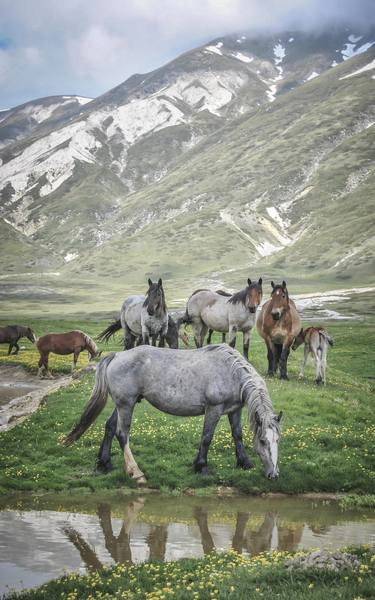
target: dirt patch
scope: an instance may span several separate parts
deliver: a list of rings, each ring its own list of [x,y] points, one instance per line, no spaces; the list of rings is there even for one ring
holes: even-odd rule
[[[0,431],[5,431],[15,426],[36,410],[47,395],[71,384],[72,380],[72,375],[59,376],[53,379],[41,379],[37,376],[30,373],[21,366],[17,365],[2,365],[0,368]]]

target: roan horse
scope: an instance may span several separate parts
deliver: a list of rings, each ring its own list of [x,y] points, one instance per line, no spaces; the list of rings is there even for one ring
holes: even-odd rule
[[[222,415],[228,415],[234,441],[238,466],[248,470],[253,466],[245,452],[242,440],[241,413],[243,406],[247,404],[249,419],[254,435],[254,447],[261,459],[267,478],[272,479],[278,478],[278,446],[281,434],[280,421],[282,414],[275,416],[265,382],[251,365],[235,349],[224,344],[208,346],[197,350],[161,349],[143,345],[125,352],[111,353],[102,359],[97,368],[95,385],[90,399],[78,423],[65,439],[64,444],[69,446],[81,437],[102,411],[110,393],[118,411],[120,428],[126,451],[134,406],[138,400],[144,398],[161,411],[178,416],[191,416],[204,415],[204,424],[199,450],[193,465],[196,472],[207,474],[207,454],[217,423]],[[144,475],[138,468],[138,477]],[[125,465],[128,455],[124,451]]]
[[[91,359],[98,358],[101,353],[93,340],[88,335],[83,332],[78,330],[74,330],[66,333],[50,333],[37,339],[36,345],[40,355],[40,359],[38,365],[39,369],[38,372],[39,376],[51,375],[48,370],[48,361],[50,352],[61,355],[65,355],[74,354],[74,359],[73,368],[76,368],[78,359],[80,352],[87,350]]]
[[[20,348],[18,344],[19,338],[26,337],[30,342],[35,343],[36,339],[35,335],[33,331],[30,327],[26,327],[18,325],[8,325],[0,328],[0,343],[9,343],[8,355],[10,355],[13,347],[15,347],[15,351],[14,354],[18,354]]]
[[[262,299],[262,278],[253,283],[248,279],[246,288],[229,297],[217,292],[206,290],[198,290],[192,294],[188,300],[184,322],[192,324],[196,346],[201,348],[208,329],[225,333],[229,332],[229,346],[235,347],[236,333],[240,330],[243,334],[243,355],[248,358],[250,334],[255,322],[256,311]]]
[[[169,319],[161,278],[157,283],[153,283],[149,278],[149,288],[146,295],[134,295],[125,299],[121,308],[120,319],[115,321],[111,324],[101,333],[96,338],[101,341],[107,341],[114,333],[122,328],[124,332],[124,350],[133,348],[141,336],[144,344],[149,344],[151,336],[153,346],[159,337],[159,347],[164,347],[168,331],[169,323],[171,328],[169,335],[169,339],[172,344],[177,343],[176,347],[178,347],[178,332],[174,331],[174,322]]]
[[[316,384],[326,383],[326,372],[328,347],[333,345],[333,340],[326,330],[321,327],[310,327],[300,331],[293,342],[292,349],[295,350],[302,344],[304,344],[304,357],[301,365],[301,369],[299,374],[299,378],[303,378],[304,374],[304,370],[310,353],[315,360],[316,370]]]
[[[285,281],[280,285],[276,285],[271,281],[272,290],[270,299],[263,305],[257,320],[257,328],[260,336],[266,341],[268,361],[268,375],[272,377],[280,366],[280,379],[288,379],[287,372],[287,362],[290,351],[290,347],[301,328],[301,322],[294,302],[289,297]]]

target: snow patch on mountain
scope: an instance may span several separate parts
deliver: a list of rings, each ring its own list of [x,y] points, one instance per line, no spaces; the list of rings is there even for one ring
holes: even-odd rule
[[[286,51],[284,46],[280,42],[273,47],[274,61],[275,67],[279,73],[278,75],[270,80],[271,82],[269,86],[269,90],[265,91],[269,101],[272,102],[275,100],[275,96],[277,91],[277,82],[283,79],[283,69],[281,65],[286,55]]]
[[[223,54],[221,50],[220,49],[220,45],[218,48],[218,45],[214,46],[210,45],[205,47],[205,52],[210,52],[215,53],[222,56]]]
[[[357,55],[367,51],[369,49],[375,44],[375,41],[366,43],[357,48],[357,42],[350,41],[354,36],[352,35],[348,37],[349,42],[345,43],[344,47],[341,51],[342,56],[343,60],[347,60]],[[362,39],[362,36],[357,39]]]
[[[245,63],[251,63],[254,59],[254,57],[250,57],[240,52],[236,52],[231,54],[233,57]]]
[[[64,260],[67,264],[68,263],[74,260],[79,257],[79,254],[75,252],[69,252],[64,256]]]
[[[311,80],[319,76],[319,73],[318,73],[314,71],[305,79],[306,82]]]
[[[236,94],[237,90],[245,84],[246,80],[245,76],[234,71],[214,72],[206,72],[202,71],[194,74],[179,77],[178,80],[164,91],[164,95],[172,99],[182,100],[191,107],[195,108],[199,105],[198,111],[207,110],[216,115],[220,116],[219,110],[231,101]]]
[[[340,80],[344,80],[345,79],[350,78],[366,71],[375,69],[375,59],[369,63],[361,68],[353,72],[342,77],[340,77]]]
[[[47,182],[40,190],[40,196],[46,195],[57,189],[66,179],[72,175],[76,160],[91,163],[95,161],[94,153],[97,148],[101,147],[101,143],[89,132],[85,130],[86,122],[80,121],[53,132],[29,145],[22,153],[1,167],[0,174],[0,190],[10,184],[14,191],[11,199],[12,203],[37,186],[40,178],[45,177]]]

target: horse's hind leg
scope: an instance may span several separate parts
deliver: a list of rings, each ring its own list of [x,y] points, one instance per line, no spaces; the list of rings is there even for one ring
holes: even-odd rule
[[[323,382],[322,375],[322,352],[320,347],[319,347],[314,354],[315,361],[316,367],[316,377],[315,381],[317,385],[319,385]]]
[[[202,435],[199,450],[196,458],[194,462],[194,470],[203,474],[208,474],[207,461],[208,449],[209,449],[216,426],[222,414],[222,408],[221,404],[216,406],[208,407],[206,410]]]
[[[239,409],[234,412],[227,415],[231,426],[232,436],[235,444],[235,448],[237,460],[237,466],[246,469],[250,469],[254,466],[247,455],[244,448],[243,443],[241,421],[241,409]]]
[[[198,348],[202,347],[204,342],[204,339],[206,335],[208,329],[204,322],[200,319],[195,319],[192,324],[194,333],[194,338],[197,349]]]
[[[13,342],[10,342],[8,350],[8,355],[12,354],[11,353],[11,351],[13,347]]]
[[[124,350],[133,349],[134,345],[136,339],[131,332],[127,325],[125,325],[124,332]]]
[[[304,372],[307,362],[309,354],[309,349],[307,345],[308,344],[305,344],[304,351],[304,357],[302,361],[300,370],[299,377],[301,380],[304,376]]]
[[[125,469],[129,474],[133,478],[139,483],[141,484],[146,482],[144,475],[135,461],[129,446],[129,434],[134,407],[138,399],[138,396],[131,396],[133,397],[121,398],[116,401],[118,416],[118,429],[121,433],[123,437],[124,449],[124,463]]]
[[[12,344],[14,345],[16,349],[14,353],[16,356],[19,353],[20,349],[19,345],[18,344],[19,338]]]
[[[113,412],[106,422],[105,427],[105,433],[99,451],[96,466],[96,471],[103,473],[107,473],[113,469],[113,466],[111,460],[111,451],[112,443],[113,439],[116,434],[118,417],[116,407]],[[120,446],[124,449],[125,444],[121,445],[120,441]]]

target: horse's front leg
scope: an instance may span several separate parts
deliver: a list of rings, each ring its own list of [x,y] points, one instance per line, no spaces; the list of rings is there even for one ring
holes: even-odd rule
[[[204,474],[208,474],[207,459],[208,452],[216,426],[223,413],[223,409],[222,405],[218,405],[214,406],[207,406],[205,414],[204,423],[199,450],[196,458],[194,462],[194,471]]]
[[[235,444],[235,448],[237,460],[237,466],[246,469],[250,469],[254,467],[254,464],[250,460],[244,449],[243,443],[241,421],[241,409],[237,409],[237,410],[227,415],[231,426],[232,436]]]
[[[249,347],[250,339],[251,329],[249,329],[244,331],[243,332],[243,353],[244,357],[248,360],[249,352]]]
[[[14,354],[17,355],[19,353],[20,349],[19,344],[18,346],[19,337],[14,343],[13,345],[15,346],[15,350]]]
[[[75,349],[74,352],[73,358],[73,362],[72,371],[76,370],[77,368],[77,364],[80,352],[80,349]]]
[[[235,348],[236,342],[237,327],[233,325],[230,325],[229,328],[229,345],[233,348]]]
[[[268,366],[268,376],[273,377],[274,374],[276,369],[276,349],[271,339],[267,338],[266,341],[267,350]]]
[[[289,379],[287,373],[287,362],[289,355],[290,351],[290,347],[291,341],[287,340],[289,341],[283,343],[282,349],[282,353],[281,351],[279,366],[280,364],[280,379],[287,380]]]
[[[13,347],[13,342],[10,342],[8,350],[8,355],[12,354],[11,353],[11,351]]]
[[[142,334],[143,344],[148,345],[150,345],[150,335],[148,330],[146,327],[142,327]]]

